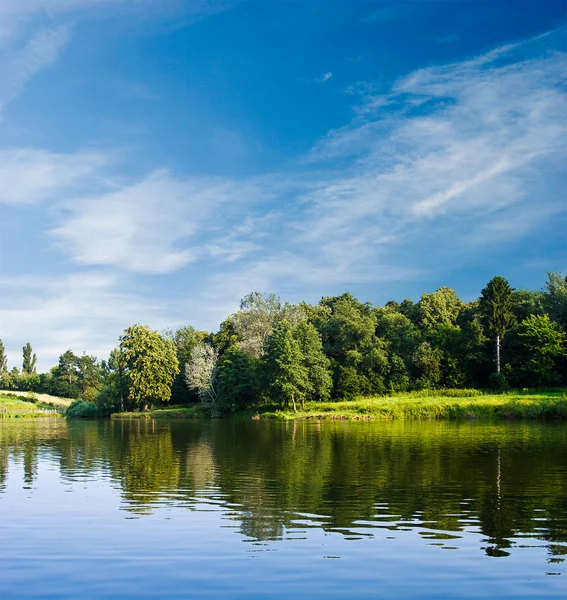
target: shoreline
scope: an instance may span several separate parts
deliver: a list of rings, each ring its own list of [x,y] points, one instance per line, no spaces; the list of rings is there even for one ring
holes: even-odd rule
[[[305,410],[282,409],[274,407],[259,407],[233,413],[224,417],[229,419],[274,420],[460,420],[486,419],[509,420],[567,420],[567,397],[565,392],[557,392],[525,393],[517,392],[504,394],[481,394],[465,397],[423,396],[402,395],[387,397],[373,397],[347,401],[308,403]],[[111,419],[182,419],[211,418],[201,405],[151,409],[147,411],[116,413],[111,415]]]

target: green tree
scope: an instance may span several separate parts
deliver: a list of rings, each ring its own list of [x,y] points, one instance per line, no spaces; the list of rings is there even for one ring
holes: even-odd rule
[[[559,384],[560,376],[558,372],[558,360],[567,356],[565,346],[567,338],[567,334],[561,330],[559,325],[551,320],[548,315],[531,315],[518,326],[517,334],[522,342],[524,353],[522,368],[532,384],[541,385]]]
[[[336,297],[322,298],[321,305],[329,310],[314,321],[315,325],[322,336],[324,351],[331,360],[334,383],[334,396],[345,398],[386,392],[385,378],[388,372],[388,360],[387,343],[376,336],[376,316],[370,304],[362,304],[349,293]]]
[[[332,385],[332,378],[330,370],[330,362],[323,352],[322,339],[313,324],[306,322],[301,322],[293,329],[293,334],[299,345],[299,348],[303,357],[302,363],[306,370],[306,384],[305,393],[301,395],[302,407],[304,409],[304,399],[313,400],[327,400],[330,396]]]
[[[30,343],[28,341],[22,349],[23,353],[22,374],[26,375],[30,375],[36,372],[36,367],[37,359],[36,355],[33,351]]]
[[[174,380],[179,371],[179,365],[175,345],[172,340],[166,339],[157,332],[143,325],[137,324],[127,328],[120,338],[120,351],[124,354],[125,374],[128,385],[128,399],[133,405],[146,408],[160,401],[169,401],[171,394],[171,387]]]
[[[291,401],[295,412],[297,412],[296,399],[302,400],[309,385],[307,369],[304,364],[304,358],[298,341],[294,336],[291,324],[284,319],[274,329],[266,340],[265,369],[268,385],[268,391],[270,398],[287,407]]]
[[[413,361],[419,372],[420,376],[417,380],[418,387],[425,388],[435,387],[440,384],[442,376],[442,367],[443,353],[440,349],[432,347],[429,342],[422,342],[419,346],[413,356]]]
[[[8,372],[8,364],[7,357],[4,346],[2,340],[0,340],[0,378],[7,374]]]
[[[219,361],[217,393],[219,406],[222,410],[233,411],[246,408],[255,405],[258,399],[260,389],[259,374],[260,361],[241,350],[235,343],[225,351]]]
[[[205,331],[200,331],[191,326],[183,326],[174,332],[166,332],[165,336],[173,341],[175,345],[179,363],[180,371],[176,377],[172,386],[172,391],[171,402],[180,404],[199,401],[197,395],[191,390],[187,386],[184,378],[186,366],[190,361],[192,352],[195,347],[206,339],[210,335]]]
[[[464,307],[464,303],[459,299],[456,293],[453,289],[446,287],[441,287],[435,292],[430,294],[424,293],[422,296],[418,305],[421,323],[423,328],[430,331],[442,326],[454,326],[460,313]]]
[[[83,353],[82,357],[77,357],[78,385],[80,393],[83,399],[90,401],[94,401],[102,385],[102,372],[101,367],[96,357]]]
[[[307,318],[307,316],[300,305],[282,304],[280,298],[273,294],[263,294],[259,292],[252,292],[243,298],[240,304],[240,309],[232,318],[232,325],[238,337],[240,348],[255,358],[260,358],[264,350],[266,340],[275,326],[285,318],[293,326]]]
[[[567,330],[567,277],[564,277],[562,273],[556,272],[548,272],[548,279],[543,296],[543,303],[545,310],[552,320],[556,322],[565,330]]]
[[[104,385],[97,397],[97,403],[102,414],[112,413],[117,410],[124,411],[125,405],[125,401],[128,397],[128,384],[126,376],[126,363],[124,353],[118,348],[111,350],[104,375]]]
[[[496,357],[497,373],[500,374],[501,370],[501,342],[509,329],[515,322],[515,317],[513,311],[514,306],[513,297],[514,290],[506,279],[500,276],[495,276],[481,292],[480,302],[480,306],[484,319],[485,323],[490,335],[496,338]]]

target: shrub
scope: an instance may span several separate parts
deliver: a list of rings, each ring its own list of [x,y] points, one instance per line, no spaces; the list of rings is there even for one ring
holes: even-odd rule
[[[79,418],[95,418],[99,417],[99,412],[97,407],[95,403],[86,401],[82,399],[77,399],[70,404],[65,413],[65,416],[70,419]]]
[[[504,374],[500,373],[492,373],[489,378],[489,385],[492,389],[501,390],[505,390],[510,388],[509,384],[507,379]]]

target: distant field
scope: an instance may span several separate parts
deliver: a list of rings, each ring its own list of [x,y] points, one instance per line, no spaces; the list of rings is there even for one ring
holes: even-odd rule
[[[27,393],[12,395],[12,392],[0,392],[0,418],[57,417],[61,416],[64,405],[50,402],[40,401],[35,402],[31,401],[33,397],[31,394]],[[47,395],[37,395],[41,397]]]
[[[71,399],[54,396],[46,394],[42,394],[26,391],[22,391],[0,390],[0,396],[7,395],[8,397],[13,396],[18,396],[26,398],[34,397],[38,403],[52,404],[56,407],[67,408],[72,401]]]

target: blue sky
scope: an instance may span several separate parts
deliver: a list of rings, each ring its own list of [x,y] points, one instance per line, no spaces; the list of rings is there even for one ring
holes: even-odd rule
[[[9,351],[10,367],[21,362],[21,345],[30,340],[45,370],[68,348],[105,357],[127,325],[140,321],[160,330],[185,324],[213,330],[249,290],[274,291],[288,301],[317,301],[323,296],[349,291],[375,304],[412,297],[448,284],[469,301],[495,273],[508,277],[513,285],[541,288],[548,270],[567,270],[567,53],[567,8],[564,0],[360,2],[227,2],[178,0],[0,0],[0,335]]]

